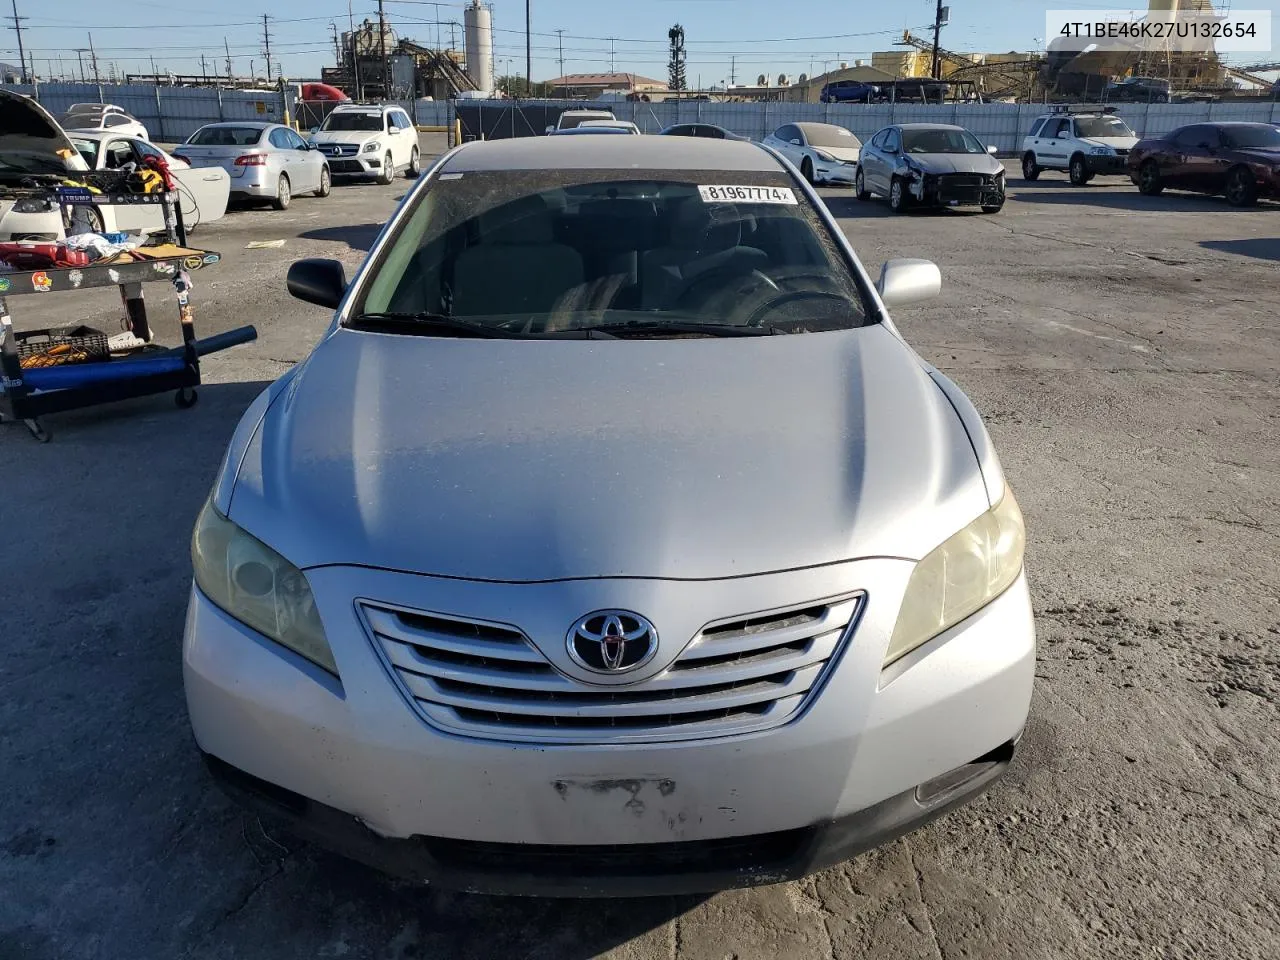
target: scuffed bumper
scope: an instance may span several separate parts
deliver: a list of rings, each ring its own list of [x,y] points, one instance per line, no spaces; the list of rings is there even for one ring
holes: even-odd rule
[[[1029,709],[1035,657],[1034,628],[1025,579],[971,618],[890,667],[880,667],[912,564],[878,559],[722,584],[663,584],[678,604],[694,604],[708,591],[733,591],[728,610],[750,595],[762,610],[782,598],[829,596],[855,586],[869,597],[856,630],[818,698],[798,719],[767,732],[696,741],[559,746],[470,739],[431,728],[407,705],[356,618],[356,597],[464,613],[491,604],[512,608],[573,592],[572,609],[644,607],[640,595],[654,585],[627,581],[517,586],[453,582],[341,567],[308,571],[342,677],[341,682],[231,619],[193,590],[184,645],[184,676],[191,723],[199,745],[241,798],[285,817],[297,830],[340,852],[396,873],[475,891],[574,895],[690,891],[775,882],[803,875],[895,837],[979,793],[1004,770]]]
[[[857,163],[833,163],[817,162],[814,169],[815,180],[821,183],[834,184],[844,184],[851,185],[855,183],[858,166]]]

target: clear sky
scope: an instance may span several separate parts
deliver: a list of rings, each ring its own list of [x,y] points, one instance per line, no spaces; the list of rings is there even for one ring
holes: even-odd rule
[[[841,60],[869,59],[871,51],[889,49],[905,27],[923,37],[933,20],[935,0],[838,0],[791,4],[771,0],[533,0],[534,78],[547,79],[560,74],[560,40],[554,32],[563,28],[564,72],[605,72],[612,67],[666,80],[667,30],[677,21],[686,28],[689,84],[709,85],[728,80],[732,70],[738,82],[753,83],[758,75],[817,73]],[[121,71],[150,72],[152,56],[158,69],[200,73],[202,52],[210,71],[225,72],[226,38],[237,74],[263,70],[262,4],[246,0],[170,0],[115,0],[62,0],[58,4],[17,0],[19,15],[24,16],[24,39],[41,75],[75,75],[79,70],[76,48],[88,48],[90,32],[103,75],[111,62]],[[949,0],[952,24],[943,30],[943,46],[958,50],[992,52],[1032,50],[1043,43],[1046,9],[1101,9],[1146,4],[1139,0]],[[350,21],[378,15],[374,0],[275,0],[269,8],[273,58],[289,77],[315,76],[334,59],[331,22],[344,31]],[[399,34],[434,45],[437,29],[447,43],[451,21],[462,23],[463,1],[385,0],[386,15]],[[524,72],[524,0],[493,0],[497,73]],[[1280,42],[1280,0],[1234,0],[1234,9],[1271,9]],[[16,42],[11,25],[0,40],[0,58],[16,63]],[[1237,63],[1280,59],[1280,54],[1240,54],[1228,58]]]

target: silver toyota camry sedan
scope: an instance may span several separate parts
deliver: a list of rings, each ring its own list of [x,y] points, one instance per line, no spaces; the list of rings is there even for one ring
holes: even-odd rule
[[[311,356],[260,395],[242,419],[193,535],[194,579],[184,641],[185,689],[195,736],[213,774],[235,798],[305,837],[390,872],[465,891],[601,897],[698,892],[795,879],[892,839],[977,796],[1008,768],[1029,712],[1035,652],[1021,515],[980,417],[966,396],[906,345],[886,310],[937,294],[940,272],[926,261],[891,261],[874,286],[822,202],[777,154],[755,143],[691,138],[530,138],[467,144],[442,157],[403,202],[350,283],[336,261],[300,261],[288,280],[295,296],[336,312]]]

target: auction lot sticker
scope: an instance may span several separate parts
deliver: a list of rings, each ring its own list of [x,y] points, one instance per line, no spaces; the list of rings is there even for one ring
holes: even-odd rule
[[[798,202],[791,188],[781,187],[721,185],[699,185],[699,191],[702,201],[709,203],[754,203],[784,205],[797,205]]]

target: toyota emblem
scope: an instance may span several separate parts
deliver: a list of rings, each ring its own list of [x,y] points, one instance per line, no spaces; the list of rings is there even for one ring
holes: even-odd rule
[[[633,671],[647,663],[657,653],[658,639],[656,630],[647,619],[634,613],[618,610],[606,610],[591,613],[578,620],[570,630],[567,640],[568,652],[575,663],[591,672],[614,675]]]

